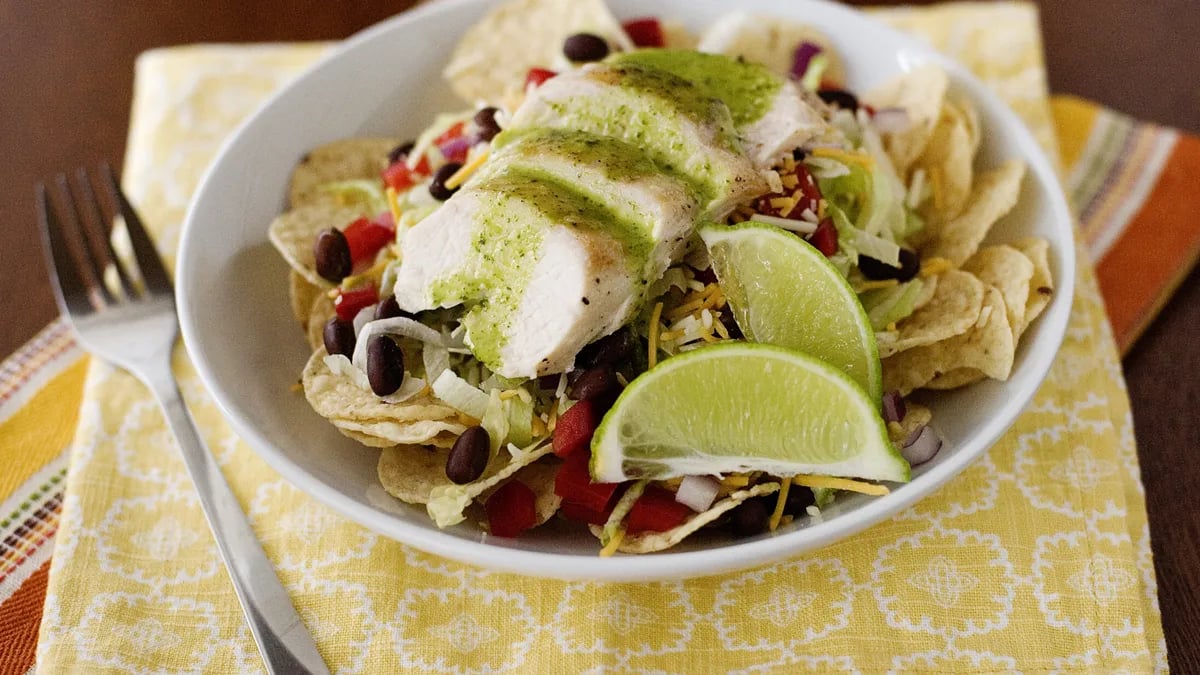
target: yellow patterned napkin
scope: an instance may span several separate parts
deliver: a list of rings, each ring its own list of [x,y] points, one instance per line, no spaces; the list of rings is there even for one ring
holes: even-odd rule
[[[1076,299],[1066,340],[1046,383],[1012,430],[987,455],[935,495],[893,519],[838,545],[773,566],[698,580],[650,584],[565,583],[492,573],[418,552],[348,523],[285,483],[229,430],[181,355],[177,362],[189,403],[330,667],[345,672],[576,672],[590,669],[682,673],[741,670],[1004,672],[1014,671],[1145,671],[1167,668],[1128,400],[1093,270],[1081,254]],[[133,378],[93,360],[71,464],[38,650],[39,665],[48,672],[122,670],[248,672],[262,668],[194,496],[156,406]],[[173,250],[188,198],[221,141],[263,98],[325,51],[321,44],[251,47],[186,47],[151,52],[140,58],[125,183],[167,251]],[[968,4],[882,13],[887,21],[923,36],[973,69],[1023,116],[1049,153],[1056,155],[1047,102],[1036,12],[1027,4]]]

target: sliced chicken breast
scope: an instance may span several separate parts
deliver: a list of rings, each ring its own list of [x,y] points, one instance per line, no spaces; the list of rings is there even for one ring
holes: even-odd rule
[[[691,82],[706,96],[721,100],[729,107],[732,119],[746,153],[757,169],[771,168],[786,155],[822,131],[827,126],[819,112],[807,103],[796,84],[763,65],[718,54],[710,54],[687,50],[648,49],[618,54],[609,61],[615,65],[628,64],[665,71]]]
[[[627,222],[588,197],[551,178],[514,169],[474,182],[405,234],[402,243],[402,259],[394,291],[399,308],[413,312],[465,303],[472,306],[464,320],[467,341],[476,357],[504,377],[531,377],[568,370],[576,353],[589,342],[620,327],[627,321],[645,286],[644,273],[653,244],[646,227]]]
[[[743,152],[727,105],[703,93],[697,86],[664,70],[632,64],[591,64],[581,69],[560,74],[535,89],[513,115],[510,129],[567,128],[618,139],[640,148],[647,157],[665,171],[683,178],[699,197],[702,218],[722,219],[738,204],[766,191],[765,181]]]
[[[694,229],[699,210],[695,195],[683,179],[658,167],[643,154],[640,148],[615,139],[569,129],[531,129],[506,132],[495,138],[493,154],[483,175],[496,175],[516,169],[526,173],[546,176],[557,182],[567,184],[606,207],[622,220],[644,227],[652,245],[643,276],[650,284],[659,279],[673,260],[681,255]]]

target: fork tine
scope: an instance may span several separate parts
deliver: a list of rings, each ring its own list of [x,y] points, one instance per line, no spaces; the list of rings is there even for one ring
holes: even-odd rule
[[[70,318],[85,316],[95,311],[89,299],[89,289],[79,275],[77,266],[70,252],[68,243],[64,236],[63,227],[53,206],[50,202],[45,184],[39,183],[36,187],[36,197],[43,248],[57,302],[61,311]]]
[[[159,257],[153,242],[149,237],[138,215],[127,199],[117,183],[110,166],[106,163],[102,163],[101,168],[109,194],[118,206],[126,226],[135,256],[147,291],[159,293],[173,293],[172,282]]]
[[[60,194],[65,201],[66,205],[64,216],[67,220],[65,225],[78,233],[84,261],[90,272],[95,289],[106,302],[110,303],[116,301],[104,281],[104,267],[95,255],[90,239],[85,219],[79,204],[80,200],[75,194],[71,187],[65,174],[59,174],[55,180]]]
[[[114,250],[111,240],[112,218],[105,217],[86,169],[80,168],[76,174],[76,182],[79,188],[80,198],[76,200],[76,209],[86,209],[88,214],[99,227],[101,240],[106,254],[116,269],[121,285],[127,298],[135,298],[135,290],[132,282],[124,266]]]

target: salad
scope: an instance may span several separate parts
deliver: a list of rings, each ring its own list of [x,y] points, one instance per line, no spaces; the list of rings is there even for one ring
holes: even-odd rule
[[[446,81],[469,103],[434,119],[416,139],[352,138],[313,149],[293,170],[288,209],[270,225],[270,239],[289,263],[292,307],[314,351],[300,378],[308,403],[343,434],[379,451],[379,481],[397,500],[423,505],[439,527],[475,522],[492,536],[516,537],[552,521],[594,532],[602,555],[666,550],[696,533],[742,537],[773,531],[795,519],[813,518],[844,490],[881,496],[938,452],[941,442],[919,392],[1008,377],[1018,341],[1054,293],[1044,239],[982,246],[989,229],[1017,204],[1024,167],[1016,160],[975,171],[981,128],[971,102],[954,96],[941,69],[925,65],[869,92],[850,91],[829,40],[807,26],[733,12],[697,37],[659,16],[619,23],[600,0],[520,0],[499,6],[465,34],[445,70]]]

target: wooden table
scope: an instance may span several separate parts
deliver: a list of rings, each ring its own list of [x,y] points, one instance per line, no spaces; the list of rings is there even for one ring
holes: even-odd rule
[[[12,352],[56,316],[35,227],[32,185],[63,170],[105,159],[120,163],[126,135],[135,55],[148,48],[191,42],[220,42],[338,39],[411,5],[411,0],[330,2],[319,0],[282,0],[133,3],[121,0],[0,0],[0,142],[0,288],[5,289],[0,305],[0,357]],[[1200,501],[1193,496],[1200,481],[1200,350],[1200,274],[1193,273],[1125,362],[1148,503],[1160,597],[1171,665],[1178,672],[1200,672]],[[1111,0],[1100,5],[1090,0],[1043,0],[1041,4],[1051,89],[1092,98],[1134,115],[1200,133],[1200,62],[1195,41],[1200,32],[1200,5],[1194,0]]]

